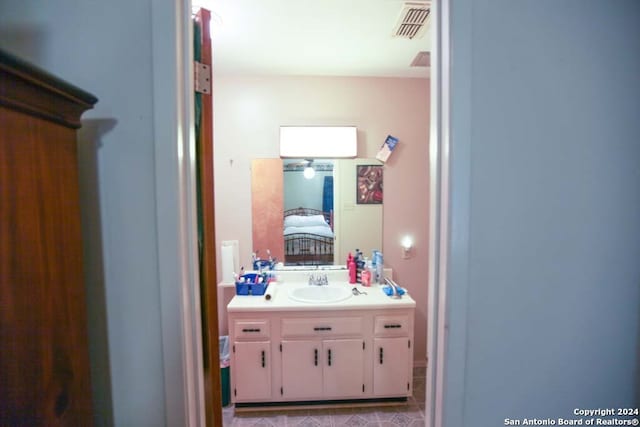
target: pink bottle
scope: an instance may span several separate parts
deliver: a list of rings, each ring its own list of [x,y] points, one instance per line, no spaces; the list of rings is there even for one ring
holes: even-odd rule
[[[351,253],[348,254],[347,263],[347,267],[349,275],[349,283],[351,284],[355,284],[356,282],[356,264],[354,259]]]
[[[366,269],[362,271],[361,276],[361,282],[363,286],[371,286],[371,271]]]

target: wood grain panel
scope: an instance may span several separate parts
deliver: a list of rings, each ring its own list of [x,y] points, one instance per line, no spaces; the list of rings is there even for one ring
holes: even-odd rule
[[[258,250],[260,258],[266,258],[266,252],[268,248],[277,261],[284,261],[283,216],[284,212],[283,191],[283,172],[282,159],[254,159],[251,164],[252,221],[253,226],[252,230],[253,250]]]
[[[93,96],[0,51],[0,343],[0,426],[93,426],[85,300],[82,267],[82,250],[75,128],[80,125],[80,114],[97,101]]]
[[[73,130],[0,107],[0,237],[0,308],[0,340],[3,344],[0,360],[0,400],[8,404],[9,413],[3,414],[10,425],[91,425],[91,403],[84,288],[82,284],[82,255],[75,134]]]
[[[202,217],[202,256],[200,269],[201,275],[201,308],[203,315],[203,333],[206,425],[211,427],[219,426],[223,424],[221,405],[222,401],[219,353],[218,315],[216,262],[214,201],[213,138],[213,114],[212,95],[201,94],[202,105],[200,127],[200,134],[197,138],[199,158],[199,178],[201,189],[200,194],[199,207]],[[210,11],[201,8],[197,13],[195,18],[201,27],[200,49],[201,53],[200,63],[212,66],[212,52],[210,28]]]

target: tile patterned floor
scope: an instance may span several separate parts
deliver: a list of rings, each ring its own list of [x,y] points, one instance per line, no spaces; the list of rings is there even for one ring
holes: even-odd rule
[[[425,368],[414,368],[413,396],[405,403],[389,406],[358,408],[287,410],[244,413],[235,414],[233,404],[223,409],[224,427],[364,427],[413,427],[424,426],[425,390]]]

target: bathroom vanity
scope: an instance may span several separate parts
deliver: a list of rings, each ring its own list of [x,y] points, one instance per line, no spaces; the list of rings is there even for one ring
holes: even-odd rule
[[[412,394],[413,344],[415,302],[407,293],[397,300],[385,295],[381,286],[364,287],[351,285],[339,275],[329,279],[329,285],[319,286],[309,285],[303,274],[299,273],[271,285],[276,292],[269,301],[263,296],[235,296],[228,305],[229,331],[231,350],[231,399],[238,407],[270,403],[332,402],[362,400],[403,400]],[[353,287],[366,294],[352,293]]]

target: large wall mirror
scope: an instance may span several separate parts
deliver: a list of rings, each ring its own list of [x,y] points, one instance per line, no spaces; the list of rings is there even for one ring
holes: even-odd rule
[[[375,159],[253,159],[252,164],[252,200],[253,250],[265,256],[267,249],[277,260],[289,265],[344,265],[348,253],[358,248],[368,257],[374,249],[382,250],[383,205],[382,194],[383,187],[381,163]],[[362,201],[362,190],[376,192],[375,197]]]

